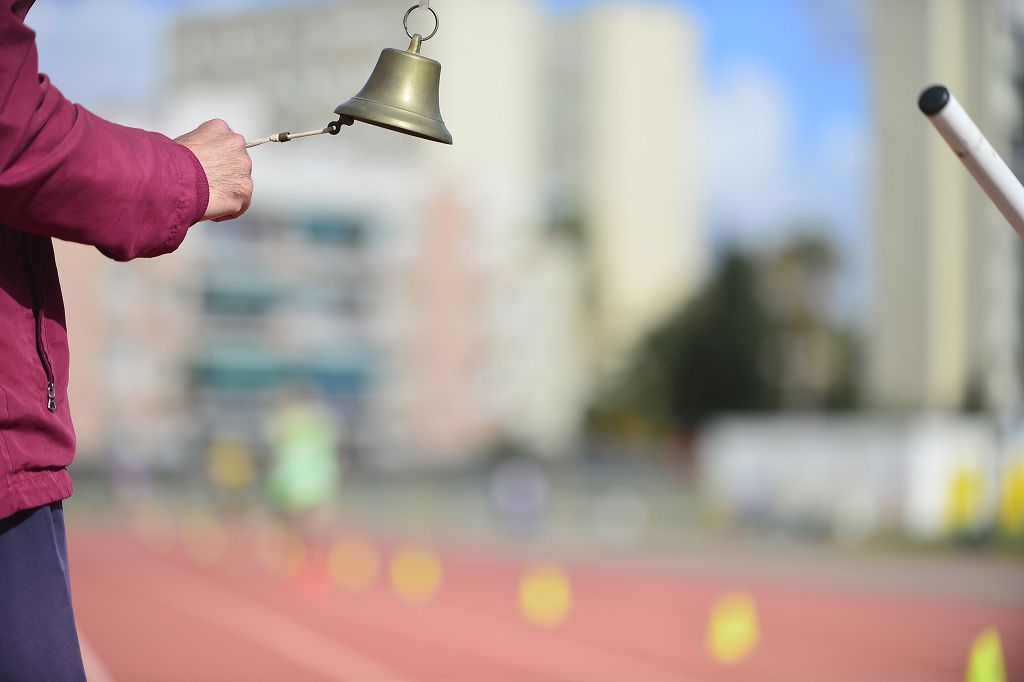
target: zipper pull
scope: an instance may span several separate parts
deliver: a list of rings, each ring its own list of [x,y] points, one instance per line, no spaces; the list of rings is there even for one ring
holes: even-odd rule
[[[50,381],[52,382],[48,382],[47,391],[47,395],[48,399],[47,403],[47,407],[50,412],[56,412],[57,407],[55,389],[54,382]]]

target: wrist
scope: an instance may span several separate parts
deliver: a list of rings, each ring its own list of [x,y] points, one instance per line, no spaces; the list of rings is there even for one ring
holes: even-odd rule
[[[180,145],[187,150],[192,161],[195,172],[196,212],[190,224],[193,225],[203,220],[208,208],[210,199],[210,190],[209,181],[204,168],[195,153],[186,145]]]

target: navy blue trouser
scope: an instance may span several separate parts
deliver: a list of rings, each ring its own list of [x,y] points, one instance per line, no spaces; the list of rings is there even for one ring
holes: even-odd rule
[[[0,678],[3,682],[66,681],[80,682],[86,679],[73,615],[62,504],[58,502],[0,520]]]

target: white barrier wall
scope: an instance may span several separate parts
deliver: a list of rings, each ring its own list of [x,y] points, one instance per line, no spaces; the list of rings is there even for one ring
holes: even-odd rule
[[[739,522],[825,530],[841,541],[857,542],[880,530],[901,530],[918,539],[931,540],[958,533],[979,531],[992,526],[999,511],[1001,459],[995,432],[986,421],[951,417],[924,417],[900,420],[893,419],[800,417],[772,419],[724,419],[707,429],[697,445],[701,489],[713,511]]]

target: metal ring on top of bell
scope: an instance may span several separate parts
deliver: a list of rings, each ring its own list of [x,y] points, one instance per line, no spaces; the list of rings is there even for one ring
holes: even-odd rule
[[[436,24],[432,33],[425,38],[418,34],[409,34],[408,23],[409,15],[420,6],[415,5],[407,11],[403,22],[412,41],[406,51],[390,48],[382,51],[377,64],[363,88],[352,98],[335,109],[336,114],[395,131],[446,144],[453,144],[453,139],[442,118],[439,103],[440,63],[419,54],[421,43],[436,35],[439,22],[436,12],[428,6],[427,10],[433,14]]]

